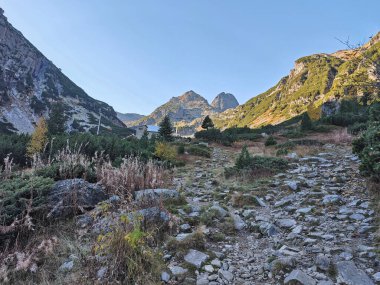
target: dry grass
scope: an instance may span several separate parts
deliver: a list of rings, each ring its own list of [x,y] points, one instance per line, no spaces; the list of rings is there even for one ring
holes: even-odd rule
[[[123,162],[119,168],[113,167],[109,161],[98,167],[97,172],[98,181],[104,185],[108,193],[118,195],[125,198],[130,198],[134,191],[142,189],[152,189],[164,186],[169,178],[167,173],[163,167],[156,164],[151,160],[146,163],[135,157],[128,157],[123,159]]]

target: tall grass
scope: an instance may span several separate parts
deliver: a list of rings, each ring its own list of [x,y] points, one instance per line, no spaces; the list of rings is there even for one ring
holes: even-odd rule
[[[115,194],[124,197],[130,197],[134,191],[142,189],[150,189],[163,187],[167,178],[165,170],[162,166],[156,164],[151,160],[145,163],[137,157],[125,157],[119,168],[113,167],[109,161],[98,167],[97,172],[98,181],[104,186],[109,194]]]

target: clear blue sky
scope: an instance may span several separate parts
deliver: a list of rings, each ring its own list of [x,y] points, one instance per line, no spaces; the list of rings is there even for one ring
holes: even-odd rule
[[[11,23],[18,29],[68,76],[91,96],[110,104],[118,111],[148,114],[160,104],[191,89],[202,95],[210,101],[221,91],[234,93],[241,104],[271,87],[292,68],[295,60],[301,56],[322,52],[332,52],[343,47],[334,37],[345,39],[349,36],[353,43],[362,42],[380,30],[380,0],[374,0],[291,0],[285,1],[223,0],[67,0],[0,0],[0,5]]]

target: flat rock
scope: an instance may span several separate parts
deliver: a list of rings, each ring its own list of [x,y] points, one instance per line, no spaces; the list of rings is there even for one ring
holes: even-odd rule
[[[292,219],[281,219],[277,220],[277,225],[282,228],[291,228],[297,224],[296,220]]]
[[[295,285],[299,284],[304,285],[316,285],[316,281],[311,277],[302,271],[300,270],[294,270],[285,278],[284,283],[284,284]]]
[[[188,272],[188,269],[182,268],[184,267],[176,266],[169,266],[169,268],[173,275],[177,276],[182,275]]]
[[[337,280],[344,284],[351,285],[372,285],[374,284],[364,271],[357,268],[354,262],[350,261],[340,261],[342,262],[338,262],[336,266],[337,270]]]
[[[198,269],[202,267],[203,264],[209,257],[210,256],[202,252],[196,250],[190,249],[189,251],[184,258],[184,260],[190,264],[194,265]]]
[[[162,200],[175,199],[179,198],[179,194],[178,191],[169,189],[147,189],[145,190],[136,191],[135,190],[134,195],[136,201],[141,201]]]

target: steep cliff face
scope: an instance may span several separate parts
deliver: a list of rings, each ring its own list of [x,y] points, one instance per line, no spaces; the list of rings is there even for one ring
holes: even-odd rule
[[[0,7],[0,129],[4,131],[14,131],[28,133],[33,132],[36,121],[42,116],[48,117],[53,103],[60,103],[64,106],[66,115],[69,119],[67,123],[67,130],[76,130],[86,131],[96,128],[99,114],[102,113],[102,126],[109,129],[113,126],[124,127],[121,121],[117,118],[116,113],[111,106],[92,98],[68,78],[18,31],[9,23],[4,15],[4,11]]]
[[[277,124],[306,112],[314,119],[318,119],[331,103],[346,98],[356,98],[364,104],[379,100],[380,64],[380,32],[360,49],[339,51],[332,54],[316,54],[298,59],[288,76],[283,77],[276,85],[265,92],[251,99],[242,105],[213,116],[214,121],[218,127],[224,128],[236,126],[242,127],[247,126],[253,128],[270,124]]]
[[[218,112],[222,112],[229,109],[234,108],[236,108],[239,104],[235,96],[229,93],[221,92],[223,93],[218,94],[212,102],[211,105],[214,109],[214,110]]]

